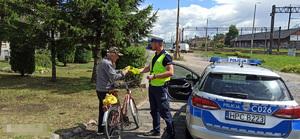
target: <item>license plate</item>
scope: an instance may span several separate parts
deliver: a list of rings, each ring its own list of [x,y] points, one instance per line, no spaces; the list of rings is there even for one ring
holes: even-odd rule
[[[264,126],[265,122],[265,118],[266,119],[265,115],[250,114],[248,113],[235,112],[231,111],[226,111],[225,115],[225,119],[230,120],[245,122],[259,124],[263,124]]]

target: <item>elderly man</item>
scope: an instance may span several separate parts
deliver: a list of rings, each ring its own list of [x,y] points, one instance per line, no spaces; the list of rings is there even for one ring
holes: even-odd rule
[[[103,118],[104,113],[102,109],[103,105],[103,103],[102,102],[106,95],[109,91],[110,90],[114,89],[114,83],[115,81],[123,78],[127,74],[128,70],[127,68],[123,73],[121,69],[119,70],[115,70],[114,63],[120,58],[118,57],[124,55],[118,51],[120,50],[116,47],[112,47],[108,50],[107,51],[107,56],[102,59],[98,66],[97,75],[97,79],[96,90],[99,101],[99,109],[98,126],[98,130],[97,135],[103,135],[104,133],[104,127],[101,123]]]
[[[153,121],[153,128],[150,132],[146,132],[143,136],[160,136],[160,117],[162,117],[165,121],[167,126],[166,130],[167,134],[166,139],[174,139],[175,135],[175,133],[173,121],[172,116],[170,112],[170,108],[168,100],[167,90],[166,82],[169,81],[171,76],[173,76],[173,72],[172,57],[164,50],[163,45],[163,38],[155,36],[152,36],[151,41],[152,51],[156,51],[152,57],[151,61],[149,65],[143,68],[139,69],[141,73],[151,72],[150,73],[150,75],[146,77],[149,81],[149,98],[151,114]]]

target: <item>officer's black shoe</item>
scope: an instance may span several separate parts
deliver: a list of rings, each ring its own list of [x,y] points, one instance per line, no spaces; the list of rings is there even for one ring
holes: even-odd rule
[[[162,139],[175,139],[175,135],[173,134],[166,134],[168,135],[164,138]]]
[[[158,131],[152,130],[149,132],[147,132],[143,135],[146,136],[160,136],[160,132]]]

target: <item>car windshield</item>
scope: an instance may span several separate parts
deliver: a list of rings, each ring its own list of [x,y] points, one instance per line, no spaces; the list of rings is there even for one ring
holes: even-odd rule
[[[230,97],[240,98],[245,99],[258,100],[281,101],[285,101],[290,100],[292,99],[288,90],[280,78],[268,77],[252,75],[227,74],[210,74],[206,79],[204,84],[200,88],[200,90],[205,92],[223,96]]]

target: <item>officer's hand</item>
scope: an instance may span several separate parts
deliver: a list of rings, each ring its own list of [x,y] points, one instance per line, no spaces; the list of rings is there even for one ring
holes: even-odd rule
[[[153,80],[154,78],[153,79],[154,75],[148,75],[147,78],[149,80]]]

